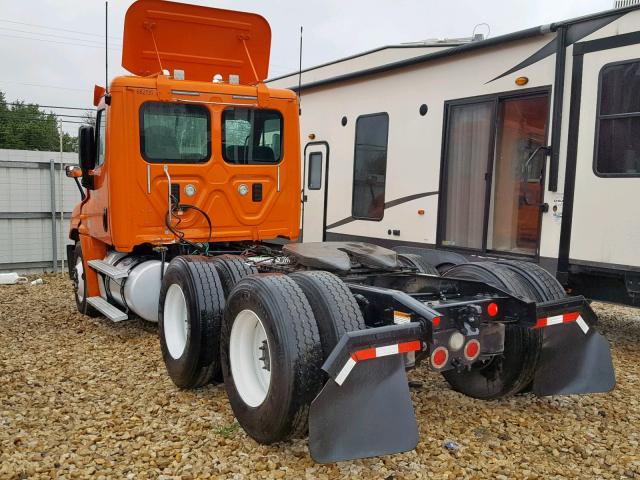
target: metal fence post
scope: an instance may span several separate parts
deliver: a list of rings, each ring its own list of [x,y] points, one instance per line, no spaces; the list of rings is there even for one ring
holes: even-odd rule
[[[50,159],[50,182],[51,204],[52,235],[52,262],[53,272],[57,273],[57,234],[56,221],[57,223],[56,214],[56,194],[55,196],[56,189],[55,185],[56,181],[55,170],[55,161]]]

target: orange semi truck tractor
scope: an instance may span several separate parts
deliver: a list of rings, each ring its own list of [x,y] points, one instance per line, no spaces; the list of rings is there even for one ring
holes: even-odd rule
[[[122,65],[133,75],[116,77],[107,88],[95,87],[96,125],[79,128],[79,165],[66,171],[79,185],[83,201],[73,210],[68,255],[78,309],[87,316],[103,315],[115,322],[136,316],[158,324],[161,349],[169,376],[179,388],[196,388],[223,381],[234,413],[243,429],[258,442],[268,444],[308,435],[311,456],[320,463],[407,451],[417,445],[418,431],[408,389],[406,370],[420,365],[442,375],[455,390],[479,399],[493,399],[530,390],[539,395],[609,392],[615,383],[609,344],[596,328],[597,318],[583,297],[568,297],[553,277],[535,265],[507,261],[474,263],[425,251],[410,255],[359,242],[295,243],[300,234],[301,172],[298,103],[294,92],[266,87],[271,30],[264,18],[254,14],[154,0],[137,0],[126,14]]]

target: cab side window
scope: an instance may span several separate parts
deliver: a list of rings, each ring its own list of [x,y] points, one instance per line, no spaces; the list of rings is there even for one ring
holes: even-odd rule
[[[97,135],[96,142],[97,150],[96,163],[96,167],[100,166],[104,163],[105,159],[106,131],[107,113],[106,108],[98,112],[96,122],[96,129]]]

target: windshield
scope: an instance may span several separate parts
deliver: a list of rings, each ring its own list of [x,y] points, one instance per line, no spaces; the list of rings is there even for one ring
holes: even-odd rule
[[[278,111],[243,108],[230,108],[223,111],[222,118],[222,150],[224,159],[227,163],[240,164],[277,164],[281,159],[282,125],[282,116]]]

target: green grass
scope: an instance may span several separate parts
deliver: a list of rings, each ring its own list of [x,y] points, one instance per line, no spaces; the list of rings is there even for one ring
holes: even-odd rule
[[[235,422],[229,425],[217,428],[214,432],[215,433],[225,438],[230,438],[234,436],[236,431],[239,429],[239,424]]]

